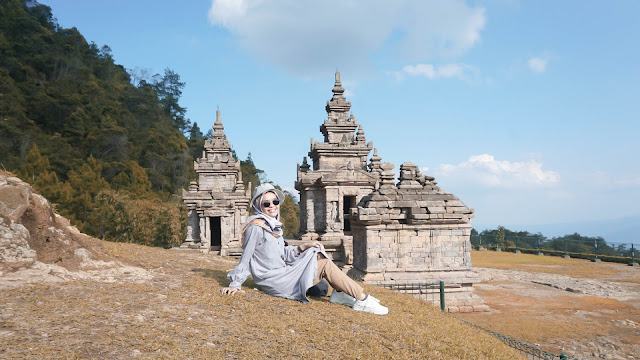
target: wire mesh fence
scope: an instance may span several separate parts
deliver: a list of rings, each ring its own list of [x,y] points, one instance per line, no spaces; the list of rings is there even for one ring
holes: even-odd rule
[[[529,359],[533,359],[554,360],[559,359],[564,360],[568,359],[567,355],[563,353],[558,355],[548,352],[532,346],[520,341],[513,339],[501,334],[482,327],[463,319],[459,318],[458,319],[475,327],[487,332],[495,337],[505,344],[514,349]]]
[[[379,284],[384,288],[403,293],[411,294],[415,297],[422,299],[426,302],[435,306],[439,306],[443,312],[446,310],[445,303],[444,281],[437,281],[435,282],[417,282],[395,283],[391,283]]]

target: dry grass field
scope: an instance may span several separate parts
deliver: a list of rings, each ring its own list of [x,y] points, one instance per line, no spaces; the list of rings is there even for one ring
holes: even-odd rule
[[[0,316],[0,358],[7,359],[253,359],[309,358],[370,359],[519,359],[519,355],[489,335],[410,296],[368,286],[366,290],[380,299],[391,311],[386,317],[353,311],[344,306],[329,303],[327,298],[305,304],[269,296],[258,290],[248,280],[244,292],[232,297],[219,295],[220,287],[227,285],[226,271],[234,267],[236,260],[209,255],[145,247],[129,244],[97,242],[105,253],[128,263],[148,270],[152,276],[137,282],[123,281],[117,278],[101,282],[86,280],[26,284],[0,290],[2,309]]]
[[[597,358],[620,359],[640,359],[640,268],[613,263],[595,263],[588,260],[486,251],[473,251],[472,256],[473,267],[486,280],[475,286],[477,292],[493,310],[483,314],[462,314],[456,315],[479,325],[513,338],[538,346],[547,351],[567,353],[571,358],[586,359]]]

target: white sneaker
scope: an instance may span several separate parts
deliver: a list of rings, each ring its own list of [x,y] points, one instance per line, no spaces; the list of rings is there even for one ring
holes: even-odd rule
[[[375,301],[379,303],[380,303],[380,300],[376,298],[371,295],[367,295]]]
[[[333,290],[329,300],[332,303],[336,303],[344,305],[351,307],[355,304],[356,300],[356,299],[347,294],[343,292]]]
[[[353,305],[353,309],[357,311],[363,311],[372,313],[378,315],[386,315],[389,309],[381,305],[377,302],[375,298],[369,295],[366,299],[362,301],[356,300],[355,304]]]
[[[344,305],[351,307],[353,307],[353,306],[357,300],[346,293],[335,290],[333,290],[329,300],[332,303],[336,303]],[[371,295],[367,295],[370,296],[368,297],[379,303],[381,301]]]

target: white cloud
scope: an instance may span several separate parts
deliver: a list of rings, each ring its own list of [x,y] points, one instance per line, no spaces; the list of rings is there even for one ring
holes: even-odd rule
[[[250,5],[257,5],[258,1],[244,0],[214,0],[210,9],[209,10],[208,15],[209,21],[213,24],[219,24],[226,27],[228,26],[232,26],[240,19],[246,15]]]
[[[542,169],[542,164],[536,160],[518,161],[513,162],[496,160],[493,155],[485,154],[471,156],[468,160],[455,165],[449,164],[442,164],[434,170],[434,174],[443,182],[444,178],[447,178],[447,182],[454,181],[481,185],[486,187],[505,188],[509,188],[514,189],[518,188],[549,187],[559,182],[559,176],[556,172]]]
[[[528,65],[531,70],[536,73],[544,73],[546,70],[548,62],[548,58],[537,57],[533,57],[528,60]]]
[[[307,77],[332,71],[338,66],[341,70],[354,73],[371,66],[371,55],[377,51],[382,54],[397,54],[404,62],[417,62],[430,58],[459,56],[478,42],[486,21],[484,7],[473,8],[461,0],[425,0],[421,1],[401,0],[390,1],[382,0],[357,1],[331,0],[322,1],[308,0],[213,0],[208,15],[211,24],[226,28],[252,54],[290,72]],[[452,67],[441,71],[457,71]]]
[[[408,65],[402,68],[402,72],[393,74],[398,80],[402,80],[405,74],[411,76],[423,76],[429,79],[448,78],[468,79],[469,77],[468,72],[477,72],[473,67],[463,64],[447,64],[443,65],[422,64]]]

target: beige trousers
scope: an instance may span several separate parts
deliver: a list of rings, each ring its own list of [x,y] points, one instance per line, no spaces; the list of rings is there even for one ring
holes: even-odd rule
[[[318,279],[326,279],[331,286],[336,290],[344,292],[356,299],[362,295],[364,289],[342,271],[330,260],[326,258],[322,254],[318,254],[317,257]]]

